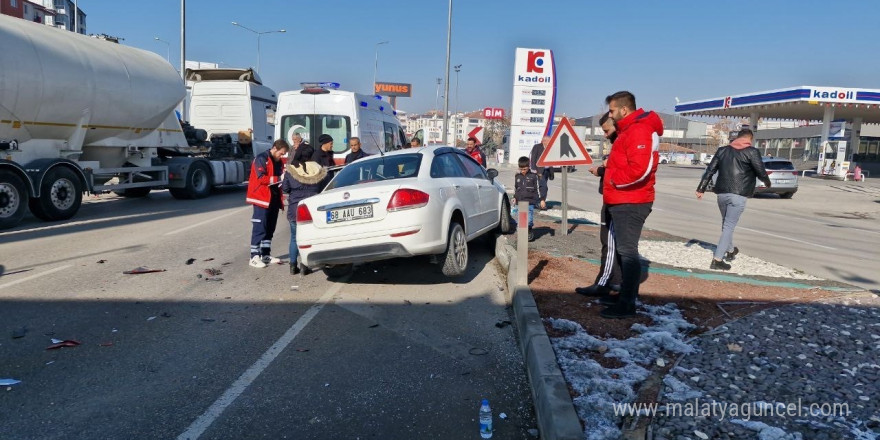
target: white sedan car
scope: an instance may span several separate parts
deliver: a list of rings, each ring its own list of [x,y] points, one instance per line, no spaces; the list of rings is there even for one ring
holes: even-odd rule
[[[343,167],[322,193],[303,200],[297,207],[297,243],[303,265],[312,268],[323,268],[327,276],[340,276],[349,271],[354,263],[420,255],[439,255],[444,275],[452,277],[461,275],[467,270],[468,258],[467,242],[492,231],[507,233],[513,230],[509,203],[504,186],[495,181],[497,170],[486,170],[460,149],[443,146],[433,146],[416,149],[405,149],[361,159]]]

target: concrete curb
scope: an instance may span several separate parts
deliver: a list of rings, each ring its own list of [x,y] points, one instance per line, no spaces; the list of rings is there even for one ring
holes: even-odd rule
[[[541,439],[552,440],[578,440],[583,438],[583,429],[569,393],[567,384],[558,365],[556,357],[544,327],[531,291],[527,286],[516,286],[516,250],[507,243],[504,236],[499,236],[496,242],[496,258],[507,275],[507,300],[512,302],[518,337],[519,345],[524,357],[533,397]]]

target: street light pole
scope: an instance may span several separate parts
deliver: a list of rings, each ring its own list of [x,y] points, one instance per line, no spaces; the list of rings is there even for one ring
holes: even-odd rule
[[[458,131],[457,133],[459,117],[458,115],[459,89],[459,73],[463,64],[459,64],[454,66],[456,74],[456,85],[455,104],[455,108],[454,112],[455,116],[455,121],[453,133],[453,145],[457,146]]]
[[[444,103],[444,117],[442,142],[443,146],[448,144],[448,115],[449,93],[450,58],[451,52],[451,36],[452,14],[452,8],[453,0],[449,0],[448,13],[447,43],[446,54],[445,77],[446,77]]]
[[[371,87],[372,91],[372,95],[376,93],[375,86],[377,78],[378,64],[378,54],[379,46],[384,44],[388,44],[390,42],[388,41],[381,41],[383,42],[376,43],[375,52],[375,63],[374,68],[373,83]]]
[[[166,55],[166,59],[169,63],[170,65],[170,43],[166,41],[159,38],[160,37],[155,37],[154,40],[164,43],[167,47]]]
[[[181,0],[181,16],[180,23],[181,21],[180,50],[180,73],[185,86],[186,82],[185,66],[186,40],[186,0]],[[188,120],[188,95],[184,99],[181,103],[181,116],[184,121]]]
[[[231,24],[242,28],[256,34],[257,36],[257,62],[256,71],[260,73],[261,67],[261,36],[265,34],[276,33],[286,33],[286,30],[284,29],[269,31],[257,31],[252,29],[233,21]]]

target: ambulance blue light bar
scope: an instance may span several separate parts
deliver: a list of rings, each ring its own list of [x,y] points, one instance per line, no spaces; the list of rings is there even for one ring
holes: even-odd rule
[[[342,84],[335,82],[302,82],[301,85],[303,89],[316,88],[320,88],[329,89],[327,88],[335,89],[339,89]]]

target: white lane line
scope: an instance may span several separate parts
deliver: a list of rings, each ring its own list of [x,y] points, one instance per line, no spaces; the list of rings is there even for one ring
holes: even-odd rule
[[[196,420],[181,434],[176,438],[180,440],[194,440],[200,437],[210,426],[259,376],[308,324],[345,284],[348,279],[342,279],[334,285],[305,313],[248,369]]]
[[[252,208],[248,207],[244,207],[222,215],[191,225],[182,228],[174,231],[169,232],[164,234],[165,236],[174,235],[191,229],[196,228],[220,219],[236,214],[240,212]]]
[[[7,283],[0,285],[0,289],[8,287],[47,275],[72,267],[72,265],[67,265],[59,267],[39,273]]]
[[[762,234],[782,239],[800,243],[830,250],[838,250],[837,248],[825,246],[784,236],[761,231],[741,226],[737,226],[737,229],[745,230],[760,234]]]

